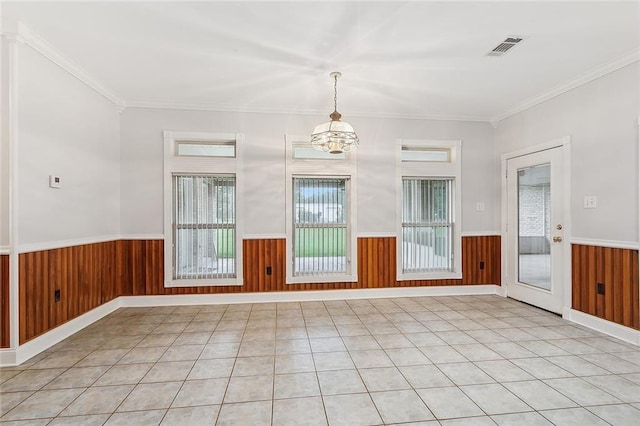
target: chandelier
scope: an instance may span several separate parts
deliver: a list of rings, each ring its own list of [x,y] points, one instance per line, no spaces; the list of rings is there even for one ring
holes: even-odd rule
[[[338,154],[359,148],[359,140],[352,126],[349,124],[340,120],[342,116],[337,110],[337,81],[341,74],[340,72],[333,72],[329,75],[334,81],[334,111],[329,115],[331,121],[323,123],[317,126],[311,135],[311,141],[312,145],[315,149],[333,154]]]

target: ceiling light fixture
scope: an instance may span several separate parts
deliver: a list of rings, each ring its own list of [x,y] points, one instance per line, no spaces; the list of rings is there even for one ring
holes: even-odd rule
[[[339,72],[333,72],[329,74],[334,81],[334,111],[329,115],[331,121],[320,124],[314,130],[311,136],[311,141],[312,145],[315,149],[333,154],[338,154],[350,151],[359,147],[359,139],[351,125],[340,120],[342,116],[337,110],[337,80],[342,74]]]

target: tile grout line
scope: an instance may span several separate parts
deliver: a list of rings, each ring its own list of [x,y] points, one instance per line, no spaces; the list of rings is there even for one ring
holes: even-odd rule
[[[118,414],[118,410],[141,383],[144,378],[153,368],[157,363],[157,359],[147,371],[144,376],[141,377],[136,384],[133,384],[133,387],[116,407],[113,412],[110,413],[109,417],[105,423],[108,423],[114,415]],[[152,331],[148,333],[132,348],[130,352],[139,347],[138,345],[142,342],[149,336],[154,333],[151,332],[157,328],[157,325]],[[166,351],[168,348],[158,357],[158,361]],[[168,318],[169,314],[166,315]]]
[[[624,380],[630,384],[635,386],[635,383],[627,380],[622,374],[618,374],[608,371],[613,374],[588,375],[590,376],[579,375],[568,370],[561,365],[556,363],[550,358],[564,356],[572,356],[585,362],[591,363],[589,360],[584,358],[582,353],[575,354],[558,345],[554,344],[554,340],[559,342],[560,338],[549,338],[545,339],[541,338],[537,331],[534,333],[534,329],[540,329],[541,333],[545,329],[552,327],[551,325],[547,325],[553,318],[545,319],[545,317],[536,313],[532,313],[531,310],[526,310],[529,316],[524,314],[525,309],[514,309],[518,306],[512,303],[510,308],[515,310],[508,313],[512,316],[507,316],[493,317],[496,318],[535,318],[538,323],[529,327],[518,327],[504,328],[504,331],[508,329],[525,333],[528,328],[532,333],[532,339],[528,339],[524,340],[513,334],[505,337],[505,343],[509,343],[520,347],[524,350],[527,350],[527,345],[524,346],[519,343],[526,342],[538,342],[548,344],[566,352],[566,355],[553,355],[552,353],[542,352],[532,353],[531,357],[518,357],[506,356],[491,347],[483,340],[478,340],[478,334],[472,332],[475,330],[482,330],[484,329],[493,332],[500,331],[490,327],[483,326],[483,328],[471,329],[460,328],[461,324],[464,327],[471,324],[466,323],[460,324],[455,321],[466,321],[450,318],[449,320],[445,319],[452,316],[448,314],[441,317],[443,323],[449,323],[454,329],[470,338],[486,349],[494,352],[502,358],[516,367],[524,371],[520,366],[511,362],[515,359],[520,359],[533,358],[543,360],[553,365],[560,370],[566,371],[569,376],[568,378],[577,378],[582,380],[586,377],[614,377]],[[418,310],[418,306],[411,306],[409,303],[397,304],[387,299],[376,300],[377,303],[381,301],[384,303],[377,304],[371,303],[370,299],[363,299],[363,301],[367,301],[376,311],[378,315],[384,317],[386,323],[395,328],[395,332],[394,335],[398,335],[408,340],[408,336],[416,333],[409,333],[406,328],[401,327],[402,323],[404,322],[401,316],[395,314],[403,313],[407,314],[423,326],[427,328],[428,332],[436,336],[438,335],[438,330],[430,329],[427,325],[427,321],[421,321],[411,314],[414,312],[422,312],[426,311],[434,313],[437,316],[436,312],[443,312],[447,311],[460,313],[463,316],[467,316],[463,313],[467,310],[460,306],[454,308],[453,305],[448,306],[449,299],[445,298],[440,298],[440,302],[437,303],[443,306],[437,306],[437,310],[433,311],[424,305],[416,302],[422,309]],[[384,333],[380,334],[374,330],[370,329],[365,326],[367,333],[362,335],[356,334],[347,336],[341,333],[335,318],[337,316],[345,314],[345,311],[334,312],[324,301],[324,310],[325,314],[317,315],[318,317],[327,317],[330,319],[337,336],[342,343],[345,352],[351,361],[361,381],[364,383],[361,373],[362,368],[358,368],[353,361],[352,352],[358,350],[358,347],[355,347],[351,350],[346,346],[345,337],[362,337],[367,336],[373,339],[379,347],[375,350],[380,350],[387,358],[391,358],[388,351],[393,347],[385,347],[381,338],[386,334]],[[574,327],[570,329],[564,328],[561,334],[566,334],[566,339],[564,336],[562,340],[569,339],[575,340],[576,342],[586,344],[594,349],[597,354],[605,355],[614,357],[627,364],[633,364],[637,365],[637,363],[629,362],[628,360],[618,356],[615,354],[622,353],[633,353],[633,348],[622,346],[618,352],[608,352],[590,344],[599,342],[595,339],[607,339],[595,333],[585,335],[587,337],[580,337],[579,334],[585,333],[582,328],[570,326],[563,326],[566,327]],[[477,359],[473,361],[469,359],[463,354],[461,354],[462,358],[466,358],[468,363],[481,370],[485,374],[502,386],[505,391],[510,393],[515,398],[527,406],[529,405],[518,396],[513,394],[504,384],[513,383],[514,381],[505,380],[499,381],[477,364],[484,361],[481,359]],[[441,362],[435,363],[424,351],[424,349],[432,346],[419,346],[410,340],[408,341],[412,346],[407,347],[420,351],[427,361],[438,371],[446,377],[450,377],[440,368],[440,365],[449,364],[451,363]],[[276,307],[276,324],[273,332],[276,333],[274,345],[275,345],[274,364],[272,372],[274,379],[272,387],[272,411],[271,415],[273,420],[274,411],[275,391],[275,378],[276,374],[275,369],[275,364],[277,360],[277,344],[279,339],[277,339],[277,331],[278,327],[277,320],[277,304]],[[59,377],[66,373],[73,368],[83,368],[76,365],[88,357],[93,352],[98,349],[95,349],[79,360],[73,365],[63,370],[64,371],[52,378],[39,389],[35,391],[31,391],[31,394],[23,402],[36,393],[45,390],[44,388],[50,384]],[[80,397],[87,389],[96,387],[95,383],[109,371],[119,363],[121,359],[136,348],[139,343],[145,339],[143,337],[138,343],[127,351],[122,357],[113,364],[104,372],[87,387],[86,387],[82,393],[67,405],[67,407]],[[592,413],[586,408],[592,405],[583,405],[579,404],[561,391],[546,383],[545,380],[551,380],[549,379],[542,379],[535,375],[533,380],[542,383],[547,386],[549,386],[557,392],[587,411],[587,412]],[[157,365],[164,354],[174,345],[176,340],[179,339],[182,334],[187,332],[185,326],[185,329],[177,333],[177,337],[173,341],[162,353],[158,359],[152,364],[151,368]],[[360,310],[357,312],[349,307],[352,313],[357,317],[360,324],[364,324],[362,320],[362,315],[368,315],[367,310]],[[319,379],[316,361],[313,350],[309,346],[310,354],[315,370],[315,375],[319,387]],[[245,334],[249,328],[249,319],[245,325],[239,345],[243,343]],[[53,351],[47,354],[47,356],[37,361],[41,361],[54,354],[57,352],[64,351],[65,347],[60,347],[58,351]],[[406,379],[403,373],[399,369],[397,362],[391,359],[392,366]],[[445,347],[457,352],[455,347],[456,343],[451,344],[443,341]],[[307,327],[324,327],[321,320],[317,323],[309,323]],[[190,371],[192,371],[196,363],[201,357],[207,342],[200,351],[198,358],[194,361],[194,365],[192,365]],[[310,312],[309,318],[314,318],[316,315],[314,315],[315,308],[313,305],[309,308]],[[597,385],[593,385],[589,382],[586,382],[597,389],[608,394],[609,393]],[[234,360],[234,364],[231,370],[235,369],[235,364],[237,360],[239,353],[237,352]],[[451,303],[459,303],[455,301],[466,300],[463,298],[452,299]],[[632,408],[636,408],[636,407],[621,400],[621,403]],[[147,333],[145,336],[151,335],[159,326],[158,324],[152,331]],[[371,400],[371,392],[365,384],[365,389],[367,389],[367,393]],[[321,391],[321,398],[325,412],[325,418],[327,415]],[[395,307],[386,306],[384,302],[391,302]],[[191,319],[190,323],[194,322],[197,316],[197,312]],[[306,340],[309,345],[312,338],[307,335]],[[37,370],[27,366],[22,372],[29,370]],[[582,339],[593,339],[593,340],[586,342],[581,342]],[[374,406],[380,416],[380,411],[374,402]],[[138,383],[139,384],[149,373],[148,371]],[[255,308],[252,304],[250,312],[253,312]],[[415,392],[417,390],[410,384],[411,389]],[[454,386],[459,389],[461,388],[453,382]],[[299,309],[303,314],[304,319],[304,309]],[[543,346],[539,348],[533,347],[541,350],[545,348]],[[182,381],[182,386],[184,386],[186,379]],[[618,404],[601,404],[604,405],[620,405]],[[466,317],[470,320],[475,317]],[[487,309],[488,308],[484,307],[478,310]],[[334,353],[337,351],[331,351],[328,353]],[[173,399],[174,402],[177,395],[177,393]],[[166,416],[167,412],[166,410],[163,416]],[[23,403],[19,402],[16,407]],[[464,303],[470,304],[468,300]],[[131,391],[123,401],[130,395]],[[431,300],[438,300],[437,297]],[[218,415],[219,417],[221,409],[219,410]],[[541,413],[535,410],[532,412]],[[615,398],[615,394],[610,396]],[[227,382],[227,387],[228,389],[229,382]],[[72,388],[62,388],[65,389],[74,389]],[[407,298],[406,300],[410,300],[412,298]],[[202,312],[202,306],[199,311]],[[240,351],[240,345],[237,350]],[[520,382],[524,380],[516,380]],[[134,385],[134,389],[138,385]],[[545,412],[549,410],[541,410]],[[110,414],[112,415],[116,413],[115,412]],[[178,393],[181,392],[179,388]],[[404,301],[405,299],[399,299]],[[228,305],[225,309],[228,309]],[[182,343],[185,345],[188,343]],[[395,310],[396,308],[400,311]],[[152,315],[153,311],[150,312]],[[165,318],[169,315],[168,313]],[[61,412],[64,411],[65,407]],[[255,312],[260,312],[256,310]],[[20,374],[19,372],[16,376]]]
[[[203,347],[200,351],[200,353],[187,373],[181,385],[169,404],[162,417],[159,423],[160,425],[168,413],[180,392],[183,388],[188,378],[190,373],[192,372],[199,357],[202,353],[206,345],[203,345]],[[192,320],[189,324],[192,324],[197,316],[202,310],[202,306],[199,311],[195,314]],[[163,356],[167,353],[173,344],[172,343],[158,360],[159,363]],[[189,327],[187,326],[181,333]],[[179,338],[178,336],[173,343]]]
[[[246,325],[243,331],[242,336],[239,341],[238,349],[234,358],[233,367],[232,365],[231,369],[225,390],[222,396],[222,400],[220,402],[220,409],[219,409],[215,419],[214,424],[217,424],[221,416],[224,403],[234,371],[235,371],[235,367],[240,354],[240,350],[246,333]],[[220,321],[224,321],[224,316],[228,311],[229,304],[223,314]],[[253,308],[253,304],[251,304],[251,311]]]

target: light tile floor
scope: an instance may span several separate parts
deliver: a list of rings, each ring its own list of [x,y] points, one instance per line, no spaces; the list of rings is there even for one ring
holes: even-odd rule
[[[640,425],[640,348],[578,326],[525,304],[495,296],[462,296],[356,300],[321,302],[191,306],[120,309],[22,365],[0,370],[0,424],[98,425],[375,425],[380,424],[461,425],[598,425]]]

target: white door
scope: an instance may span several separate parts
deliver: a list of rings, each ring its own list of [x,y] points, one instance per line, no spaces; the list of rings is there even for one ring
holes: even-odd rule
[[[563,193],[564,186],[562,169],[563,159],[563,148],[559,147],[513,158],[507,159],[507,296],[556,313],[562,313],[564,292],[564,244],[564,224],[563,197],[570,195]]]

